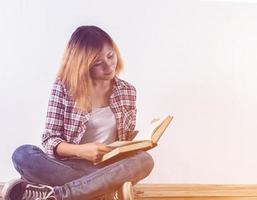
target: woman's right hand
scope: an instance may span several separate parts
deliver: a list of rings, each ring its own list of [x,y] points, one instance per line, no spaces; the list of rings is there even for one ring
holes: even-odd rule
[[[106,144],[96,143],[87,143],[85,144],[81,144],[77,145],[75,154],[76,154],[77,157],[84,159],[86,159],[92,162],[96,162],[101,159],[103,155],[111,151],[112,149],[112,148],[105,145]]]

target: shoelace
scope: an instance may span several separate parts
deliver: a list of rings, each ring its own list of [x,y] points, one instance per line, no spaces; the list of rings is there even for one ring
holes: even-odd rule
[[[37,186],[28,184],[26,187],[25,191],[23,195],[22,200],[47,200],[47,198],[49,198],[53,193],[53,189],[51,187],[47,186]],[[49,191],[44,191],[45,188],[49,189]]]
[[[41,198],[37,198],[34,200],[46,200],[51,197],[51,200],[57,200],[53,195],[53,191],[50,192],[45,196],[43,198],[39,197]]]
[[[118,191],[115,191],[113,194],[113,200],[119,200]]]
[[[95,199],[98,200],[121,200],[118,196],[118,192],[116,191],[112,191],[114,192],[111,192],[107,194],[101,196]]]

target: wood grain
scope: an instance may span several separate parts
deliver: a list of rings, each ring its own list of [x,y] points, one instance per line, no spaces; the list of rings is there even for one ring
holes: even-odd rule
[[[158,199],[163,200],[257,200],[257,184],[241,185],[236,184],[234,185],[227,185],[205,184],[139,184],[134,187],[136,192],[138,193],[136,200],[156,200]],[[2,189],[4,183],[0,183],[0,192]],[[1,192],[0,194],[0,200],[2,199]]]

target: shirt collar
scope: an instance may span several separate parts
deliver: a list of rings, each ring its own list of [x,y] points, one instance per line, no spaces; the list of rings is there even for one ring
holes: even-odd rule
[[[126,86],[124,82],[116,76],[115,76],[113,80],[114,85],[114,89],[117,89],[115,88],[120,89]]]

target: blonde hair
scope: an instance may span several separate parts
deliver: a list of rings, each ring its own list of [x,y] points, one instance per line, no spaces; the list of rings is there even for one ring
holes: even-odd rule
[[[89,111],[91,108],[91,103],[89,99],[89,89],[88,87],[91,81],[89,70],[92,65],[105,44],[111,45],[117,56],[116,76],[120,73],[123,68],[122,60],[118,49],[116,45],[110,36],[104,31],[98,27],[94,26],[81,26],[76,29],[73,33],[71,37],[65,50],[61,65],[57,75],[62,82],[68,89],[70,94],[76,103],[76,108],[81,109],[84,111]]]

